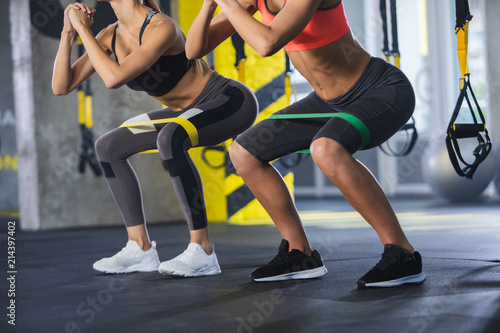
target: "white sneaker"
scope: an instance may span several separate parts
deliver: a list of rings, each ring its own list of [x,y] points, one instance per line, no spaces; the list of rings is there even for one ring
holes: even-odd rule
[[[157,270],[162,274],[188,277],[194,277],[220,274],[221,270],[212,244],[212,253],[208,256],[200,244],[194,243],[189,243],[188,247],[183,253],[172,259],[161,263]]]
[[[112,257],[100,259],[93,264],[93,268],[98,271],[106,273],[119,273],[142,272],[152,272],[157,270],[160,263],[156,247],[156,241],[151,241],[152,247],[147,251],[142,250],[136,242],[129,240],[124,248]]]

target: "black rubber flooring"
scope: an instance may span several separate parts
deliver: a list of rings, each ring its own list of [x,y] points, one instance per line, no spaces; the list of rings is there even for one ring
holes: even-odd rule
[[[9,285],[6,267],[0,283],[0,332],[44,332],[51,333],[72,332],[369,332],[421,333],[426,332],[500,332],[500,204],[493,202],[456,206],[434,200],[397,200],[393,202],[409,238],[416,249],[422,254],[427,281],[421,285],[385,289],[357,290],[355,282],[379,260],[382,248],[374,232],[352,213],[352,209],[340,199],[298,202],[311,243],[321,253],[329,272],[325,277],[316,280],[266,283],[252,283],[248,276],[255,268],[268,262],[276,254],[281,238],[273,225],[235,225],[224,223],[210,224],[211,236],[223,273],[217,276],[194,278],[169,278],[157,273],[137,273],[122,275],[105,275],[92,270],[92,263],[101,257],[112,255],[126,244],[126,232],[119,227],[37,232],[16,232],[16,281],[15,286],[16,326],[8,325]],[[160,260],[167,260],[182,252],[187,247],[188,233],[184,223],[153,225],[149,227],[151,239],[156,240]],[[2,223],[0,247],[2,264],[7,262],[6,226]]]

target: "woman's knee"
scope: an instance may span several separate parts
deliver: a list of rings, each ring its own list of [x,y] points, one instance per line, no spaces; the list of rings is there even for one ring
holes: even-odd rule
[[[131,142],[127,140],[134,139],[134,134],[127,129],[123,128],[116,128],[99,137],[95,142],[95,146],[96,152],[100,160],[110,162],[112,158],[125,159],[129,156],[125,156],[127,149],[127,142]]]
[[[240,175],[249,171],[260,165],[264,164],[251,154],[237,142],[235,140],[229,148],[229,155],[232,163],[235,168]]]
[[[331,174],[333,177],[336,173],[336,168],[342,166],[343,162],[351,159],[352,155],[338,142],[334,140],[324,137],[317,139],[311,144],[311,155],[316,165],[325,173]]]
[[[114,141],[115,136],[112,131],[110,131],[100,136],[95,142],[95,146],[96,152],[100,160],[104,160],[109,161],[114,145]]]
[[[178,126],[179,125],[170,124],[166,124],[159,132],[157,138],[157,146],[160,151],[170,151],[171,149],[171,144],[173,140],[174,132],[176,126]]]

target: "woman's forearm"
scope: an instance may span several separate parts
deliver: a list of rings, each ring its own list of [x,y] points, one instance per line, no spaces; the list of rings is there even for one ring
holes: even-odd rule
[[[58,51],[56,57],[54,64],[52,83],[52,90],[55,95],[65,95],[71,91],[71,87],[73,80],[73,74],[71,66],[71,53],[73,42],[75,36],[75,32],[69,32],[63,31],[61,34],[61,38]]]
[[[210,5],[205,2],[198,15],[191,26],[188,33],[185,47],[187,58],[192,59],[201,58],[211,51],[212,51],[209,46],[209,27],[216,9],[218,5],[214,4]]]
[[[114,88],[121,85],[121,79],[117,73],[119,73],[119,64],[109,57],[106,51],[101,46],[88,27],[78,28],[77,30],[84,46],[85,46],[86,52],[95,70],[103,80],[105,84],[108,88]]]

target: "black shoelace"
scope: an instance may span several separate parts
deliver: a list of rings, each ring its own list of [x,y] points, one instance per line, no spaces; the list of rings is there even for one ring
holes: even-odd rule
[[[295,249],[289,252],[281,251],[277,252],[279,253],[267,264],[270,265],[277,265],[285,262],[289,260],[295,256],[299,256],[303,253],[298,250]]]
[[[373,269],[381,271],[386,270],[390,268],[403,258],[400,254],[395,252],[389,251],[382,253],[382,256],[381,260],[377,263]]]
[[[280,264],[286,261],[289,257],[289,252],[285,252],[279,251],[277,255],[267,264],[270,265],[275,265]]]

